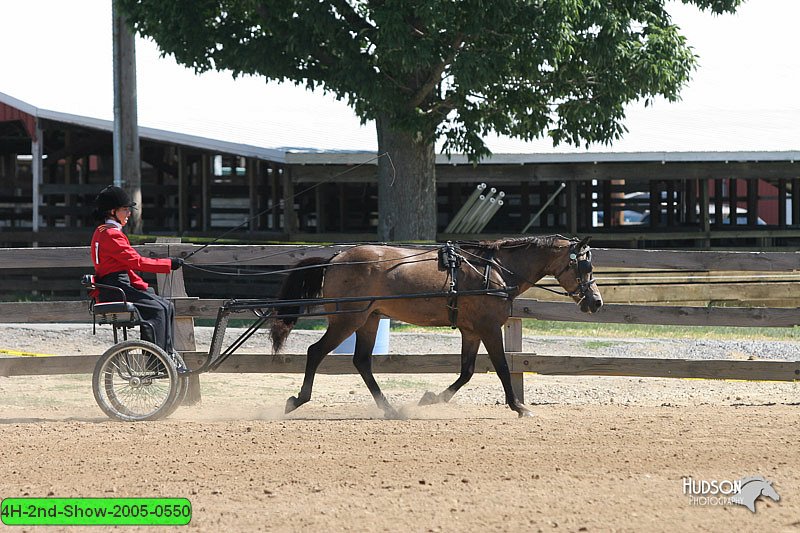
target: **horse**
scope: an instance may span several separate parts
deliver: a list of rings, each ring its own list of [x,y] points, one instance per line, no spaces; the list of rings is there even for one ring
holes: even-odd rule
[[[602,298],[593,277],[589,238],[581,240],[554,235],[459,243],[436,249],[425,249],[386,245],[358,245],[330,258],[308,258],[297,263],[278,291],[278,300],[351,298],[357,296],[387,298],[355,302],[323,303],[329,325],[322,337],[308,348],[304,379],[299,394],[288,399],[285,408],[287,414],[310,400],[316,371],[323,358],[354,332],[356,336],[353,363],[386,418],[400,418],[399,414],[387,400],[373,376],[371,358],[380,318],[384,316],[420,326],[450,326],[459,329],[462,339],[460,376],[441,394],[426,392],[419,404],[446,403],[472,377],[479,345],[482,341],[503,387],[507,405],[520,416],[532,416],[532,412],[519,401],[513,389],[503,343],[502,327],[510,316],[512,301],[546,275],[552,275],[583,312],[595,313],[602,305]],[[273,307],[270,334],[274,353],[279,352],[297,319],[280,315],[299,314],[300,308]],[[413,294],[426,294],[420,298],[401,298]]]
[[[744,478],[739,481],[741,488],[737,495],[731,496],[731,502],[737,504],[745,506],[752,512],[756,512],[755,502],[762,495],[770,498],[775,501],[779,501],[780,497],[772,485],[772,483],[761,476],[753,476]]]

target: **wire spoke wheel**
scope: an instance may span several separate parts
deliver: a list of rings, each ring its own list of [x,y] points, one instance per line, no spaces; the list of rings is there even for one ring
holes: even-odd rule
[[[178,394],[183,387],[179,386],[179,377],[174,363],[160,347],[146,341],[132,340],[118,343],[105,352],[97,362],[93,376],[93,392],[98,405],[109,417],[124,421],[135,421],[156,420],[167,416],[174,411],[178,404]]]
[[[177,408],[181,406],[186,398],[189,388],[189,377],[184,375],[178,374],[175,399],[173,402],[171,407],[165,415],[165,417],[171,415]],[[176,354],[176,359],[174,362],[176,367],[181,366],[185,367],[185,362],[180,354]]]

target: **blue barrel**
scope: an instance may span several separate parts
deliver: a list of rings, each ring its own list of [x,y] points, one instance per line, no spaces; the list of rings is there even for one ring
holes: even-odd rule
[[[373,351],[373,355],[385,355],[389,353],[389,333],[390,319],[384,318],[380,320],[377,332],[375,345]],[[333,354],[352,355],[355,349],[356,334],[354,333],[343,341],[338,347],[333,350]]]

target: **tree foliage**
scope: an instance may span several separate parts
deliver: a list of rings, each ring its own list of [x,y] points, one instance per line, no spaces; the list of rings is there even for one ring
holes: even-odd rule
[[[660,95],[670,100],[677,99],[695,64],[696,57],[665,9],[665,0],[143,0],[116,0],[140,34],[153,38],[164,53],[173,54],[179,62],[200,71],[228,69],[235,75],[251,74],[323,90],[345,99],[363,121],[377,119],[380,127],[410,133],[424,145],[442,139],[446,152],[465,152],[475,161],[488,152],[482,138],[491,132],[529,140],[548,134],[554,143],[581,144],[612,142],[624,133],[624,110],[627,103]],[[742,0],[682,0],[716,13],[733,11]]]
[[[479,156],[487,153],[481,137],[491,131],[528,140],[547,134],[557,143],[611,142],[623,133],[624,105],[629,102],[658,95],[674,101],[688,79],[695,62],[694,55],[667,12],[663,0],[422,0],[355,1],[351,0],[118,0],[139,33],[153,38],[164,53],[174,54],[178,61],[199,71],[228,69],[235,75],[252,74],[322,89],[348,101],[364,122],[384,113],[401,129],[444,138],[446,148]],[[742,0],[682,0],[717,13],[734,10]]]

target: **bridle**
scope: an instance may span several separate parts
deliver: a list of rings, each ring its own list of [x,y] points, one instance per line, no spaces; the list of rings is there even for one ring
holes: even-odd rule
[[[587,245],[581,249],[577,248],[580,243],[572,242],[569,248],[569,262],[559,273],[555,275],[556,279],[560,278],[564,273],[571,269],[575,275],[578,286],[576,291],[566,291],[562,294],[572,297],[579,296],[581,300],[586,298],[591,287],[596,281],[592,276],[593,269],[591,261],[591,250]]]
[[[571,241],[569,247],[569,262],[559,273],[554,275],[556,279],[572,268],[577,284],[577,289],[573,291],[556,290],[536,283],[505,267],[492,257],[488,259],[462,249],[461,251],[487,262],[486,265],[496,268],[501,274],[505,273],[529,283],[531,287],[544,290],[561,296],[580,297],[579,302],[587,298],[592,285],[597,284],[592,275],[593,269],[591,261],[591,250],[585,242]],[[465,263],[471,266],[470,260],[463,258]],[[488,273],[483,278],[487,279]],[[585,275],[587,280],[583,281]]]

